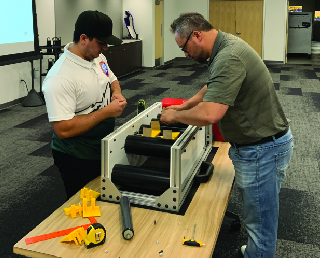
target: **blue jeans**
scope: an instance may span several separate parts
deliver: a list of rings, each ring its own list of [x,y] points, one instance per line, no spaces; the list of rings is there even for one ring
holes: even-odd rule
[[[231,146],[229,150],[229,156],[233,163],[235,171],[235,182],[240,189],[243,200],[243,221],[249,236],[247,245],[244,256],[246,258],[272,258],[275,256],[277,235],[279,210],[279,193],[283,179],[293,152],[293,139],[290,128],[284,136],[267,143],[256,145],[239,147]]]

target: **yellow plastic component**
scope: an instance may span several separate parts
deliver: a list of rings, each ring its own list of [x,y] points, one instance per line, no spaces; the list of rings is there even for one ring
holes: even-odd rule
[[[95,198],[95,199],[101,195],[101,193],[99,193],[91,189],[90,189],[83,187],[85,188],[81,189],[80,199],[81,197],[81,199],[86,198],[90,200],[92,199],[90,198]]]
[[[150,128],[145,128],[144,126],[143,130],[143,134],[142,136],[155,138],[159,136],[161,132],[161,130],[154,130]]]
[[[83,227],[81,227],[77,229],[68,234],[67,236],[60,240],[60,242],[74,241],[76,245],[80,245],[81,244],[83,240],[85,240],[86,235],[85,231]]]
[[[172,139],[175,140],[177,139],[180,134],[180,132],[173,132],[172,135]]]
[[[163,137],[161,138],[168,139],[176,140],[180,134],[180,132],[172,132],[172,130],[163,130]]]
[[[91,206],[88,207],[87,202],[88,204],[87,198],[83,198],[83,217],[88,217],[101,216],[100,210],[99,206],[95,206],[95,198],[91,198]]]
[[[152,130],[151,133],[151,137],[154,138],[158,137],[160,135],[161,131],[159,130]]]
[[[78,206],[74,205],[72,205],[68,208],[64,208],[64,210],[67,216],[69,215],[73,218],[77,217],[77,214],[78,212],[81,217],[82,215],[82,213],[83,209],[80,203],[79,204]]]

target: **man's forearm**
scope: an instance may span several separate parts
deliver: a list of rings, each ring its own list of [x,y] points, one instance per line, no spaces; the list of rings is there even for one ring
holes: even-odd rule
[[[116,100],[114,100],[107,106],[94,112],[87,114],[75,116],[72,119],[53,122],[51,124],[57,136],[62,139],[71,137],[82,134],[90,130],[98,124],[109,117],[116,117],[120,115],[127,104],[125,100],[120,102]]]
[[[111,88],[110,86],[112,94],[121,94],[121,88],[118,80],[113,81],[111,84]]]
[[[194,107],[200,103],[200,101],[201,103],[206,92],[207,86],[206,84],[197,94],[192,97],[187,101],[182,104],[181,105],[181,109],[184,110],[190,109]]]
[[[210,114],[202,107],[202,103],[201,103],[187,110],[183,110],[175,112],[175,118],[176,122],[197,126],[202,127],[200,126],[205,126],[216,122],[217,121],[211,119]]]
[[[172,123],[179,122],[186,124],[197,126],[203,126],[215,123],[217,122],[224,116],[228,109],[228,105],[221,104],[212,102],[202,102],[192,108],[187,110],[183,110],[165,109],[162,113],[161,118],[161,122],[168,124]]]

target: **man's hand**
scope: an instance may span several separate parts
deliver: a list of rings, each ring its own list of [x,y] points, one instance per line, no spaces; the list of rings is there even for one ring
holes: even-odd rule
[[[183,110],[183,109],[181,105],[172,105],[167,107],[166,106],[166,111],[168,109],[172,109],[178,111]]]
[[[111,101],[117,100],[121,102],[123,101],[127,101],[126,100],[121,93],[113,93],[111,99]]]
[[[174,123],[176,122],[175,117],[175,115],[177,111],[175,109],[171,108],[166,108],[166,109],[162,111],[160,120],[162,123],[169,124]]]
[[[124,97],[121,94],[122,98],[114,98],[114,100],[106,107],[104,108],[108,108],[108,112],[110,117],[117,117],[121,115],[122,113],[122,112],[127,104],[127,103]]]

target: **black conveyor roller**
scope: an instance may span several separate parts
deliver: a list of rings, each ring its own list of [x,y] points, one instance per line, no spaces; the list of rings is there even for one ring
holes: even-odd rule
[[[153,190],[162,191],[166,191],[170,186],[170,171],[162,171],[151,169],[132,166],[128,165],[124,165],[116,164],[112,170],[111,181],[116,185],[127,187],[133,187]]]
[[[125,196],[122,196],[121,200],[120,198],[120,204],[123,222],[123,230],[122,234],[125,239],[128,240],[132,238],[134,234],[133,227],[131,210],[129,198]]]
[[[124,150],[125,148],[125,153],[130,154],[142,155],[156,157],[161,158],[165,158],[170,159],[171,153],[171,146],[173,145],[175,141],[174,140],[157,138],[153,138],[135,135],[128,135],[126,138],[125,143]]]

